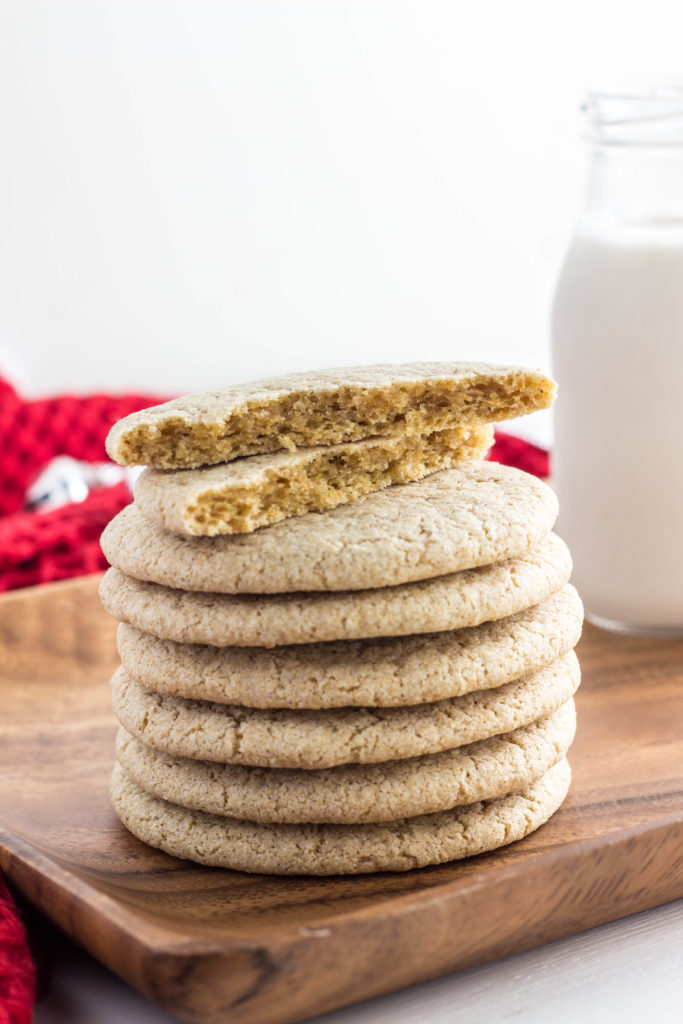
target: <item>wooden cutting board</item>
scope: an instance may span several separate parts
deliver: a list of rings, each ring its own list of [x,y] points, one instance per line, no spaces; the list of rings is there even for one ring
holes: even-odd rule
[[[565,806],[541,831],[506,849],[463,862],[401,874],[321,879],[262,877],[199,867],[145,847],[123,829],[108,806],[107,789],[115,727],[106,683],[116,662],[113,622],[99,609],[95,577],[5,595],[0,603],[0,866],[26,896],[104,963],[183,1020],[211,1024],[285,1024],[536,945],[683,896],[683,642],[612,636],[587,627],[579,651],[585,678],[578,697],[579,733],[571,754],[575,782]]]

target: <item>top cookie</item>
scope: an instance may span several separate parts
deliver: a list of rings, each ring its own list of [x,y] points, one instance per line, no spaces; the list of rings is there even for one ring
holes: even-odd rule
[[[552,405],[556,384],[542,373],[515,366],[499,366],[482,363],[456,362],[349,367],[295,374],[184,397],[126,416],[110,430],[106,447],[111,458],[123,465],[146,465],[162,468],[192,468],[227,461],[241,456],[397,434],[419,434],[453,427],[506,420]]]
[[[551,530],[557,514],[557,500],[550,488],[532,475],[495,463],[477,461],[435,474],[417,482],[391,487],[321,513],[310,512],[249,534],[213,537],[190,537],[169,532],[146,519],[132,504],[112,520],[102,535],[102,548],[111,565],[132,577],[190,591],[225,593],[276,593],[298,591],[355,590],[387,586],[429,578],[518,557],[533,549]]]

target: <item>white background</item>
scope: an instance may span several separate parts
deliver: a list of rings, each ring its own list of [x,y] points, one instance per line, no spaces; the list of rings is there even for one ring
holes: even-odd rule
[[[553,286],[580,198],[585,155],[580,139],[579,102],[586,85],[635,77],[652,81],[671,77],[681,56],[681,4],[659,0],[633,4],[618,0],[442,2],[419,0],[0,0],[0,366],[32,395],[67,389],[143,387],[162,393],[184,391],[290,370],[358,362],[475,358],[548,366],[548,316]]]

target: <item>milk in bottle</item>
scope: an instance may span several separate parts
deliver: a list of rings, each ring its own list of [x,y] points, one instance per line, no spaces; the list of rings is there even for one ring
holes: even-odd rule
[[[634,630],[683,632],[683,89],[666,89],[635,96],[590,94],[586,103],[592,164],[585,204],[559,280],[553,312],[553,364],[559,386],[555,424],[554,474],[560,503],[558,530],[573,551],[576,583],[590,619],[602,626]]]

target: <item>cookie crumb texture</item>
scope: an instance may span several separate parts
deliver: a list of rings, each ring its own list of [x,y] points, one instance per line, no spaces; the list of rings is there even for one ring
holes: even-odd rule
[[[189,592],[137,580],[115,569],[107,570],[98,589],[104,607],[111,615],[159,638],[206,645],[270,648],[275,646],[388,636],[392,637],[459,629],[510,616],[548,598],[567,583],[572,569],[568,549],[556,534],[549,534],[539,547],[524,558],[519,558],[417,582],[362,591],[299,594],[239,595]]]
[[[567,753],[575,733],[575,710],[572,698],[548,716],[505,734],[434,754],[371,765],[346,765],[320,770],[285,769],[221,765],[213,762],[174,757],[145,745],[121,728],[117,743],[117,759],[138,785],[151,794],[182,806],[224,816],[265,823],[317,823],[362,824],[387,821],[441,811],[522,790],[542,776]]]
[[[120,765],[115,766],[111,787],[112,805],[121,822],[140,840],[171,855],[207,865],[254,873],[294,875],[360,874],[381,871],[404,871],[484,853],[521,839],[542,825],[558,809],[568,792],[571,776],[567,759],[563,759],[524,791],[443,812],[372,825],[258,824],[186,809],[148,794],[136,784]]]
[[[547,666],[575,647],[582,633],[583,607],[575,589],[569,584],[536,605],[533,590],[528,594],[530,607],[509,617],[458,630],[366,640],[349,640],[268,648],[219,647],[163,640],[122,621],[116,639],[125,671],[146,690],[170,696],[261,709],[323,709],[422,705],[496,687]]]
[[[199,470],[145,470],[135,483],[135,503],[147,518],[172,531],[193,536],[212,536],[252,532],[260,527],[311,511],[320,511],[346,503],[394,484],[417,481],[434,472],[454,467],[463,460],[483,457],[493,443],[493,426],[480,426],[439,431],[431,434],[362,441],[244,458]]]
[[[502,421],[552,405],[556,384],[541,373],[523,368],[471,363],[416,363],[343,368],[288,376],[181,398],[128,416],[113,427],[107,440],[107,451],[114,460],[125,465],[145,465],[160,468],[195,468],[244,456],[400,434],[425,434],[454,427]]]
[[[100,542],[110,564],[133,577],[193,592],[258,594],[379,588],[489,564],[526,554],[551,530],[558,512],[557,498],[547,484],[516,469],[489,462],[470,460],[415,482],[403,484],[363,496],[353,503],[289,518],[253,533],[208,537],[191,537],[174,533],[148,520],[133,503],[108,524]]]
[[[120,667],[111,681],[112,705],[121,725],[144,744],[168,755],[214,762],[275,768],[325,769],[344,764],[368,764],[432,754],[503,734],[550,714],[572,697],[580,682],[580,670],[573,650],[549,666],[496,688],[472,693],[453,699],[409,707],[377,708],[339,708],[315,711],[295,710],[255,710],[238,706],[170,697],[144,689]]]

